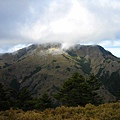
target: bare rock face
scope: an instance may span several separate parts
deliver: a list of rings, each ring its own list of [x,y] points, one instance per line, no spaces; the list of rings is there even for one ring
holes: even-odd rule
[[[112,55],[111,53],[100,46],[95,46],[87,45],[89,46],[77,45],[73,46],[66,50],[62,49],[60,48],[62,48],[60,43],[55,43],[51,44],[32,45],[26,48],[24,48],[13,53],[8,53],[1,55],[0,56],[0,81],[4,83],[17,90],[19,90],[24,87],[28,87],[31,92],[36,96],[40,95],[44,92],[48,92],[52,97],[55,92],[57,92],[62,83],[75,72],[77,71],[79,72],[87,78],[89,74],[94,73],[102,82],[104,87],[99,91],[99,92],[104,99],[105,102],[111,101],[115,99],[114,95],[115,96],[117,96],[117,92],[120,87],[120,59]]]

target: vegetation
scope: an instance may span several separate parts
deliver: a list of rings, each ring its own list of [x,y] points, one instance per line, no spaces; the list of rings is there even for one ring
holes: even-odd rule
[[[100,98],[97,94],[96,90],[98,90],[100,86],[100,83],[96,77],[92,74],[90,75],[88,79],[85,79],[83,76],[76,72],[76,73],[73,74],[72,77],[68,78],[63,84],[62,88],[59,90],[57,94],[55,94],[55,98],[57,99],[59,104],[58,105],[72,106],[76,106],[81,105],[79,106],[84,106],[89,103],[93,104],[98,105],[101,103],[101,99]],[[7,90],[4,89],[2,84],[0,84],[0,105],[0,110],[6,110],[11,108],[11,107],[16,109],[29,110],[37,109],[38,110],[43,110],[47,108],[51,108],[57,105],[53,105],[53,103],[51,99],[47,94],[48,93],[44,93],[41,98],[33,98],[30,91],[26,88],[21,89],[18,93],[17,91],[11,89]]]
[[[120,100],[120,87],[118,90],[117,96],[117,100]]]
[[[76,59],[79,63],[81,66],[82,71],[87,74],[91,74],[90,73],[92,69],[90,66],[91,64],[90,58],[89,60],[84,59],[86,58],[82,58],[79,60],[80,59]]]
[[[55,109],[47,109],[43,111],[34,110],[32,111],[26,111],[26,112],[22,110],[15,110],[11,109],[6,111],[1,111],[0,114],[0,120],[119,120],[120,118],[120,102],[116,102],[118,103],[110,103],[104,104],[97,106],[91,105],[93,104],[88,104],[84,107],[79,106],[77,107],[67,107],[61,106],[63,107],[58,107]]]
[[[14,90],[10,89],[4,89],[3,85],[1,83],[0,86],[0,120],[119,120],[120,116],[120,102],[112,103],[102,104],[98,106],[94,106],[100,104],[101,101],[99,97],[96,92],[99,88],[101,84],[100,83],[96,77],[92,74],[91,74],[87,80],[83,76],[76,72],[69,78],[64,82],[62,87],[56,95],[55,93],[55,98],[57,98],[64,106],[53,108],[54,107],[53,103],[51,99],[48,95],[47,93],[43,93],[42,97],[38,98],[33,98],[30,92],[27,88],[24,88],[18,92]]]
[[[69,77],[76,71],[77,71],[81,72],[84,76],[93,73],[101,80],[105,87],[105,89],[101,89],[101,93],[105,93],[100,95],[104,98],[104,102],[109,101],[113,101],[117,96],[117,92],[120,87],[119,77],[120,59],[113,56],[103,49],[102,50],[100,46],[88,46],[76,45],[72,47],[68,50],[66,52],[66,50],[62,52],[60,51],[59,54],[55,54],[49,53],[49,49],[53,49],[60,50],[61,46],[56,47],[55,45],[48,44],[50,45],[33,45],[26,49],[26,48],[22,49],[14,54],[4,54],[0,56],[0,81],[2,81],[6,86],[7,87],[9,86],[14,89],[19,90],[23,88],[27,85],[31,91],[34,95],[35,96],[39,97],[39,93],[43,94],[42,93],[43,91],[47,91],[47,93],[53,100],[53,94],[57,92],[57,89],[63,82],[65,80]],[[54,85],[56,87],[51,87]],[[110,61],[109,63],[107,62]]]
[[[48,108],[52,108],[53,106],[52,100],[51,99],[48,95],[47,93],[43,93],[42,97],[38,99],[37,98],[37,103],[35,108],[39,110],[43,110]]]
[[[79,46],[79,48],[67,52],[60,55],[52,55],[46,53],[46,51],[49,47],[44,48],[43,46],[39,47],[30,47],[27,53],[25,49],[20,51],[16,54],[6,54],[1,56],[0,63],[1,61],[0,68],[0,79],[9,86],[9,85],[14,89],[9,89],[5,89],[1,83],[0,86],[0,120],[8,120],[6,119],[13,120],[60,120],[64,119],[69,120],[120,120],[120,102],[98,105],[102,102],[96,92],[99,88],[100,84],[96,78],[93,74],[86,79],[81,75],[77,73],[74,74],[64,82],[62,87],[55,96],[60,103],[61,107],[57,107],[53,109],[54,106],[51,98],[54,92],[58,90],[59,85],[76,70],[82,71],[84,75],[88,75],[92,72],[97,75],[101,80],[107,89],[112,93],[117,96],[118,101],[120,98],[120,90],[118,90],[120,87],[119,77],[120,78],[119,72],[120,64],[119,59],[107,54],[105,50],[101,50],[98,46],[96,47],[90,47]],[[30,90],[33,92],[35,90],[34,95],[38,95],[39,91],[46,91],[49,93],[43,93],[42,97],[33,98],[30,91],[26,88],[21,87],[26,85],[30,86]],[[18,78],[20,75],[20,82]],[[103,90],[100,92],[102,93],[105,91]],[[15,89],[20,91],[12,90]],[[88,53],[88,48],[90,49]],[[40,54],[43,53],[44,55]]]
[[[32,109],[44,110],[44,109],[53,107],[52,104],[52,102],[50,98],[47,94],[48,93],[44,93],[41,98],[33,98],[30,92],[27,88],[24,88],[18,92],[14,90],[10,89],[4,90],[6,89],[4,89],[2,84],[0,84],[0,111],[5,110],[7,110],[11,108],[17,109],[21,109],[26,111],[27,110],[34,110]]]
[[[72,77],[68,78],[63,84],[62,88],[59,91],[55,96],[55,98],[59,100],[60,101],[62,105],[71,106],[77,106],[79,105],[84,106],[88,103],[91,103],[97,105],[101,103],[101,101],[98,95],[97,94],[96,90],[98,90],[100,86],[100,83],[96,77],[92,74],[90,75],[88,79],[85,79],[83,76],[76,72],[76,73],[73,74]]]

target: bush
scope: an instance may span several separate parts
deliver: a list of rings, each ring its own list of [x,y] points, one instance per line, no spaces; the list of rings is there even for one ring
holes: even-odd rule
[[[47,109],[42,112],[37,110],[29,111],[15,110],[11,109],[6,111],[1,111],[0,114],[0,120],[120,120],[120,102],[116,102],[118,103],[110,103],[104,104],[97,106],[91,105],[93,104],[88,104],[84,107],[79,106],[77,107],[67,107],[61,106],[63,107],[58,107],[55,109]]]

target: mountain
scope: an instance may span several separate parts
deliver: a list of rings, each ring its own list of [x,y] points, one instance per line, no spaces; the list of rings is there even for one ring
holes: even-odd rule
[[[120,59],[111,54],[108,50],[107,52],[103,47],[97,45],[93,46],[89,45],[86,46],[82,45],[77,45],[73,46],[66,50],[62,49],[61,48],[61,44],[59,43],[52,43],[50,44],[32,45],[26,48],[21,49],[13,53],[9,53],[3,54],[0,55],[0,82],[4,83],[7,86],[9,86],[17,90],[19,90],[23,88],[24,87],[28,87],[31,92],[32,92],[34,96],[38,96],[45,92],[48,92],[50,96],[53,96],[55,92],[57,92],[61,86],[63,82],[64,81],[71,76],[74,72],[78,71],[79,72],[87,78],[90,73],[93,73],[102,81],[103,85],[99,91],[99,94],[103,97],[105,102],[115,100],[115,96],[117,96],[117,92],[120,87]]]

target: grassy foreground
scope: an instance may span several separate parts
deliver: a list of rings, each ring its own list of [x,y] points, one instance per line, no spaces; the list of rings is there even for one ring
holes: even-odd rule
[[[93,104],[88,104],[84,107],[79,106],[77,107],[67,107],[61,106],[63,107],[58,107],[55,109],[47,109],[43,111],[36,111],[38,110],[28,111],[17,110],[9,109],[11,110],[1,111],[0,114],[0,120],[120,120],[120,102],[115,102],[117,103],[110,103],[104,104],[97,106],[91,105]]]

